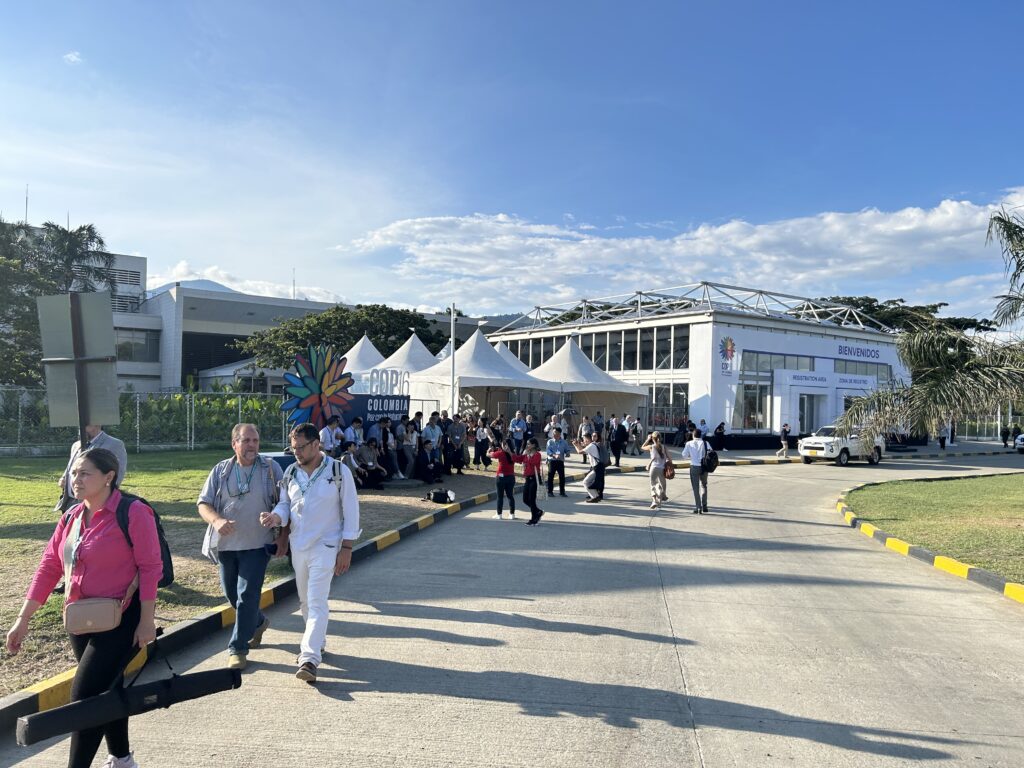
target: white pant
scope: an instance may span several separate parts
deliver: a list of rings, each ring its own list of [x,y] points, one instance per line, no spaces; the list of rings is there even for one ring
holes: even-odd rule
[[[339,545],[329,546],[319,542],[308,549],[292,552],[292,559],[301,614],[305,623],[305,629],[300,645],[299,664],[310,662],[318,666],[321,662],[321,650],[325,645],[329,616],[329,596]]]

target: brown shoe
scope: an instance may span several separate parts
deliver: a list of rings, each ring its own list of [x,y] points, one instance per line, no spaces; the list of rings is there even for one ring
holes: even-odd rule
[[[298,669],[296,673],[296,678],[311,684],[315,683],[317,679],[317,666],[310,662],[304,662]]]

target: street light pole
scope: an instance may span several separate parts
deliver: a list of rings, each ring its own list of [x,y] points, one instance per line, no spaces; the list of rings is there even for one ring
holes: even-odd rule
[[[450,343],[451,356],[450,354],[451,366],[451,403],[450,418],[454,418],[455,413],[457,413],[456,406],[457,395],[456,390],[455,351],[455,328],[456,306],[453,301],[451,308]]]

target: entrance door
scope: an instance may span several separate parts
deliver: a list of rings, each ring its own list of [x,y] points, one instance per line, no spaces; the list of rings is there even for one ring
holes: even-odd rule
[[[826,396],[822,395],[799,394],[799,426],[800,434],[807,434],[815,431],[821,426],[820,417],[822,402]]]

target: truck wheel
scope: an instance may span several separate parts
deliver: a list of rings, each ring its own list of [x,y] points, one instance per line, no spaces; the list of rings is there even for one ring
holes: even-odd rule
[[[812,462],[812,458],[808,456],[804,456],[801,461],[805,464],[811,464]],[[1021,452],[1024,453],[1024,451]]]
[[[836,461],[837,465],[844,467],[848,465],[850,458],[849,451],[845,448],[843,448],[840,453]]]
[[[873,463],[877,465],[881,463],[882,459],[882,453],[880,448],[877,445],[873,450],[872,455],[874,460]]]

